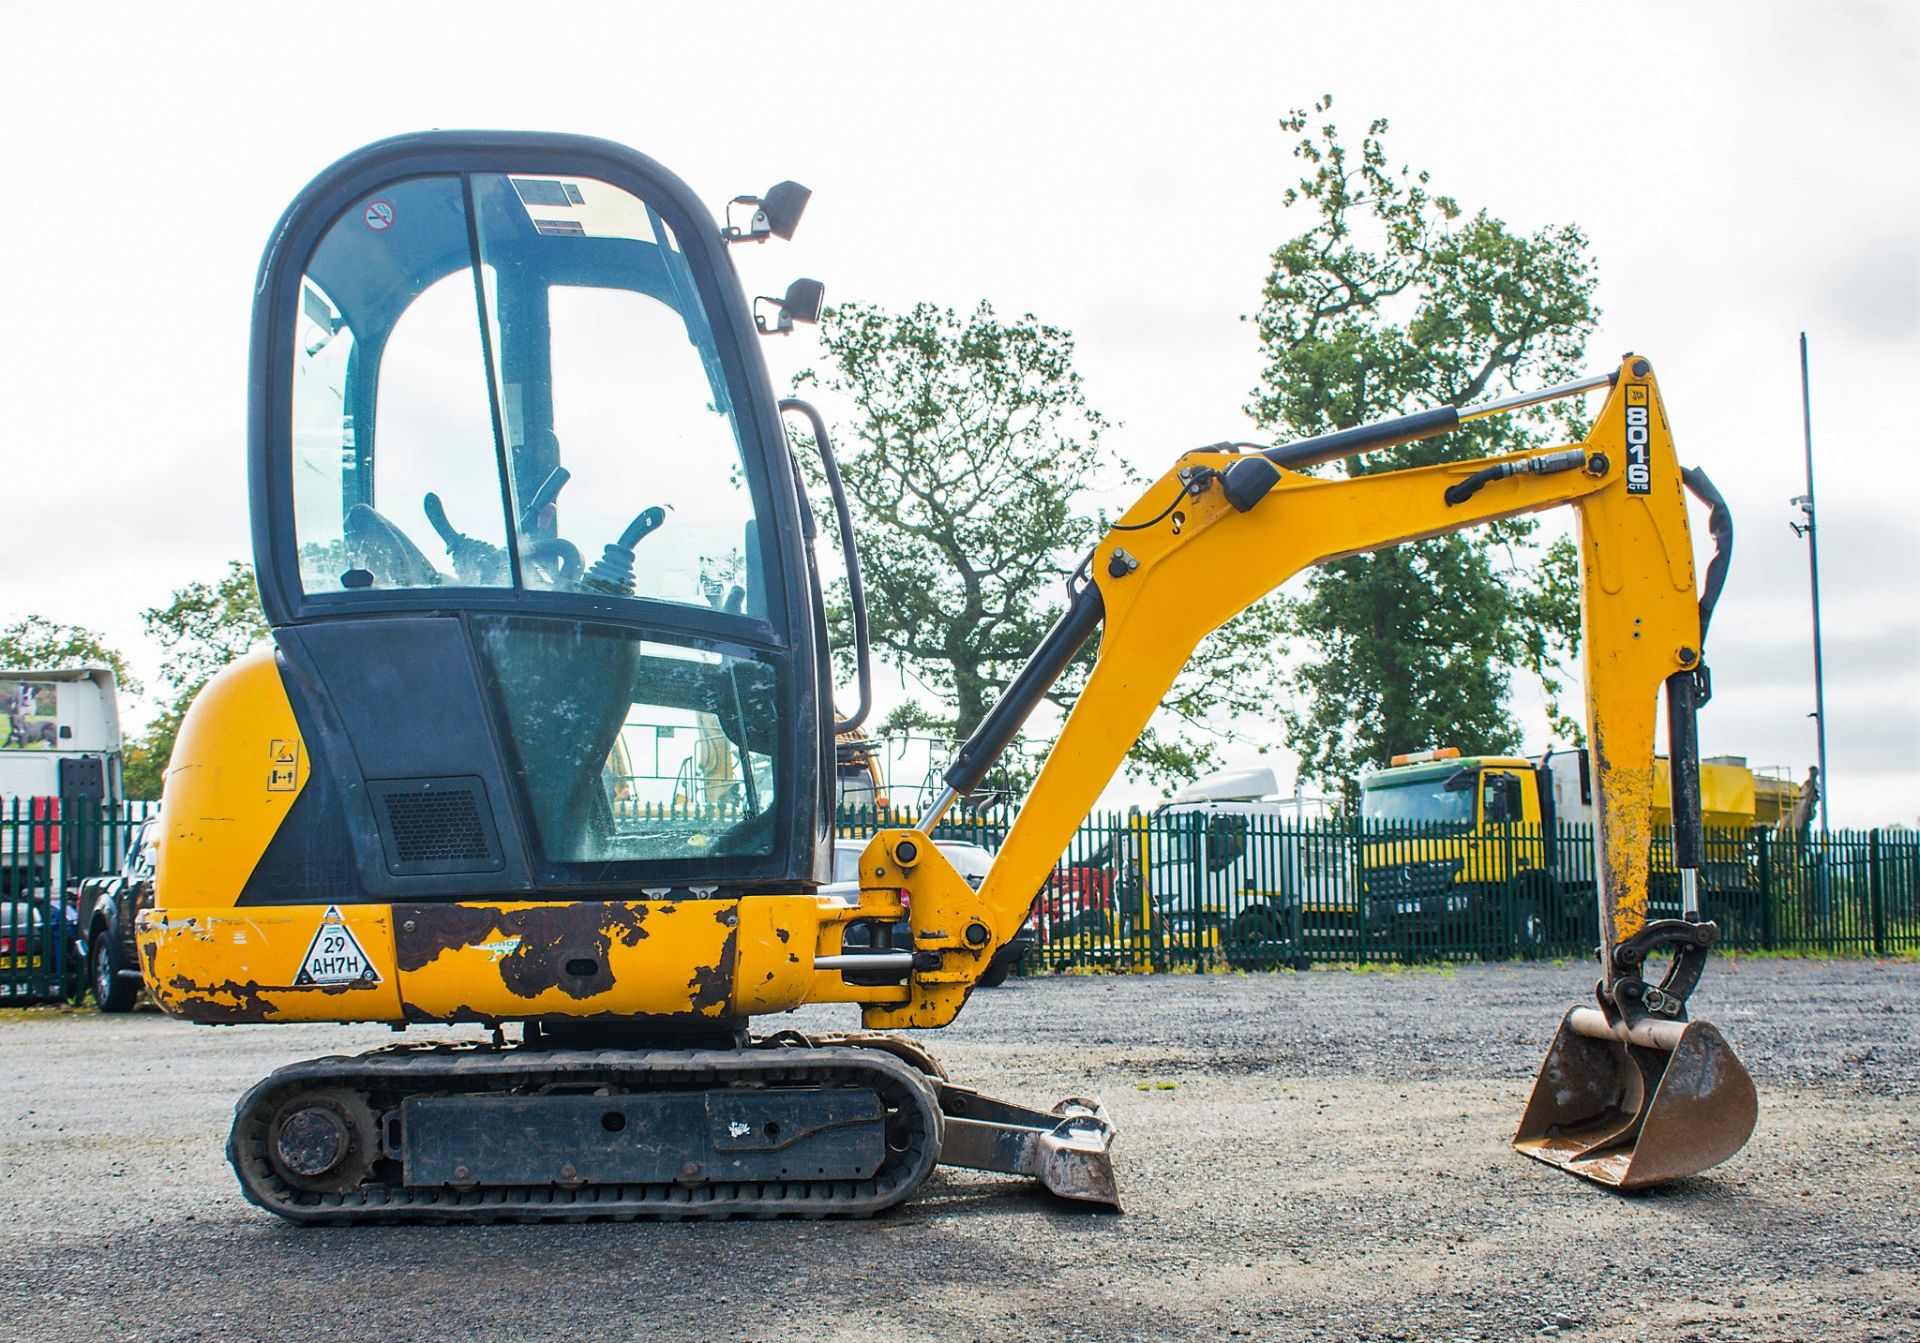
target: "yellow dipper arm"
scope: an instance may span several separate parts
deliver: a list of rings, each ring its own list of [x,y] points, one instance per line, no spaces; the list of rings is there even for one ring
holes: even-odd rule
[[[886,831],[868,849],[865,884],[899,886],[910,892],[916,949],[942,952],[941,970],[914,974],[906,1004],[866,1006],[868,1026],[933,1026],[953,1019],[991,951],[1015,931],[1073,835],[1202,638],[1309,565],[1567,504],[1579,517],[1588,726],[1595,762],[1604,956],[1645,923],[1657,689],[1671,674],[1696,666],[1702,639],[1683,486],[1660,397],[1647,361],[1628,357],[1591,432],[1579,446],[1347,478],[1316,478],[1259,464],[1264,490],[1249,498],[1226,473],[1251,459],[1224,450],[1188,453],[1125,514],[1094,551],[1092,568],[1105,623],[1095,666],[976,897],[939,862],[895,864],[889,858],[903,838],[931,851],[918,832]],[[990,931],[967,945],[959,930],[981,923]]]

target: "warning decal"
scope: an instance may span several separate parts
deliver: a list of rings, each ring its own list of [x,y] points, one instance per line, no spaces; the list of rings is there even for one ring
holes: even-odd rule
[[[304,958],[295,981],[295,987],[334,985],[372,985],[380,982],[380,976],[344,921],[337,906],[329,906],[318,931]]]
[[[271,762],[267,787],[269,791],[295,791],[297,787],[297,772],[299,744],[297,739],[273,739],[270,748]]]

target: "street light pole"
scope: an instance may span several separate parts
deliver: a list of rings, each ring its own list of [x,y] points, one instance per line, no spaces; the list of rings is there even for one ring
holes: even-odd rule
[[[1793,524],[1795,532],[1808,538],[1812,607],[1814,674],[1816,707],[1813,716],[1816,722],[1819,789],[1817,801],[1821,833],[1828,833],[1830,817],[1830,783],[1826,755],[1826,726],[1820,608],[1820,596],[1810,408],[1807,338],[1803,331],[1800,336],[1800,358],[1802,378],[1806,484],[1806,493],[1790,501],[1801,509],[1805,519],[1804,524]]]

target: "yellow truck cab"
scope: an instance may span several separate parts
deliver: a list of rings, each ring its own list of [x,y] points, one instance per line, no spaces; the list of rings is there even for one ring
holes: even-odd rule
[[[1367,839],[1362,847],[1360,924],[1369,939],[1440,951],[1505,942],[1519,953],[1584,938],[1593,918],[1592,769],[1586,750],[1553,750],[1536,759],[1509,755],[1465,756],[1455,747],[1395,756],[1388,768],[1366,772],[1360,779],[1361,815]],[[1704,760],[1700,770],[1708,862],[1703,872],[1703,909],[1707,917],[1734,923],[1752,916],[1757,891],[1746,840],[1756,821],[1756,778],[1741,757]],[[1668,839],[1668,765],[1655,761],[1651,905],[1656,911],[1677,913],[1680,897]],[[1767,779],[1770,804],[1782,781]]]

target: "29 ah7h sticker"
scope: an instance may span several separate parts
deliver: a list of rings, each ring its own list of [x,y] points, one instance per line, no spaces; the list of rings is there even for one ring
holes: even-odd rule
[[[345,923],[337,906],[329,906],[295,980],[296,987],[335,985],[372,985],[380,982],[380,975]]]

